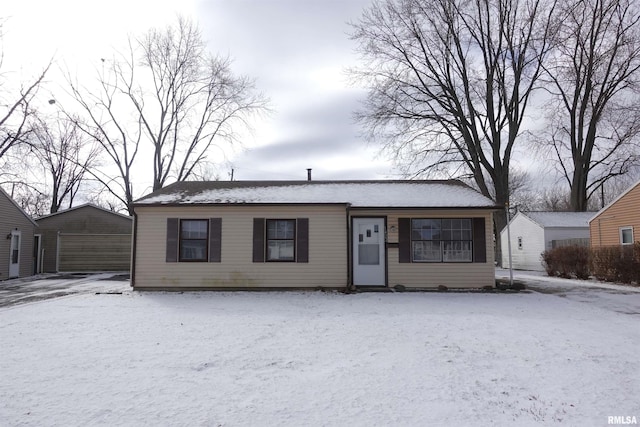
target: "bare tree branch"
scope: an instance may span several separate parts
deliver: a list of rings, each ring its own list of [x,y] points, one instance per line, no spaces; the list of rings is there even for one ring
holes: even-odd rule
[[[31,103],[43,81],[51,65],[51,61],[32,82],[25,85],[21,83],[17,93],[13,93],[9,84],[9,80],[5,81],[6,74],[0,71],[0,159],[10,150],[17,145],[25,142],[31,130],[30,125],[30,120],[34,113]],[[0,44],[0,70],[3,64],[4,54]],[[0,43],[2,39],[2,23],[0,20]]]
[[[75,118],[58,117],[54,120],[48,121],[40,117],[36,121],[33,131],[33,136],[29,145],[31,151],[39,161],[51,180],[50,213],[58,212],[64,203],[71,207],[83,181],[85,180],[86,172],[96,166],[97,159],[100,152],[95,144],[82,133],[78,124],[79,120]]]
[[[355,79],[370,89],[364,108],[355,115],[368,131],[369,138],[381,141],[384,151],[391,154],[409,174],[470,176],[478,189],[502,206],[510,200],[509,173],[512,154],[521,134],[526,111],[542,71],[542,63],[550,48],[551,35],[555,29],[552,19],[555,4],[553,0],[387,0],[373,4],[353,26],[352,38],[357,41],[365,65],[350,72]],[[499,231],[506,223],[504,212],[497,212],[495,228]]]
[[[239,126],[247,126],[250,117],[267,109],[267,102],[261,94],[255,93],[253,81],[245,77],[233,76],[229,59],[210,55],[206,50],[200,31],[195,24],[185,18],[178,18],[177,23],[164,29],[152,29],[139,39],[130,39],[128,51],[109,60],[103,59],[103,67],[98,76],[99,91],[82,86],[68,78],[71,93],[87,117],[87,124],[80,124],[80,129],[99,143],[111,166],[119,172],[114,180],[102,171],[89,171],[93,178],[110,186],[111,193],[125,204],[131,213],[134,194],[132,176],[134,170],[140,170],[147,159],[137,155],[142,151],[151,148],[153,191],[161,188],[171,180],[185,180],[196,177],[195,171],[206,169],[205,164],[216,160],[211,157],[212,147],[233,143]]]
[[[600,186],[612,178],[627,173],[640,159],[640,149],[637,136],[640,131],[640,22],[640,14],[636,3],[628,0],[581,0],[564,3],[560,13],[563,24],[557,35],[557,43],[545,66],[547,89],[553,97],[549,110],[553,113],[550,120],[549,140],[563,176],[569,184],[571,210],[582,211],[588,209],[588,200]]]

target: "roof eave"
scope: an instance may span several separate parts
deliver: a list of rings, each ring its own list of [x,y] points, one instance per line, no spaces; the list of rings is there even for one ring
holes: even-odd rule
[[[128,219],[132,219],[132,217],[127,215],[122,214],[118,212],[111,211],[99,206],[92,203],[83,203],[85,204],[75,206],[62,210],[57,211],[57,212],[44,215],[39,217],[35,219],[37,221],[64,214],[73,211],[88,207],[97,209],[106,213],[113,214]]]
[[[238,206],[345,206],[350,204],[346,202],[334,202],[330,203],[314,202],[289,203],[277,202],[272,203],[268,202],[251,203],[247,202],[224,203],[204,202],[158,202],[156,203],[135,203],[132,205],[134,209],[137,207],[198,207],[204,206],[208,207],[215,206],[219,207]]]
[[[490,210],[494,211],[503,209],[499,206],[489,206],[485,205],[481,206],[383,206],[356,206],[346,202],[263,202],[249,203],[245,202],[229,203],[206,203],[196,202],[192,203],[182,202],[159,202],[155,203],[133,203],[134,209],[140,207],[212,207],[247,206],[350,206],[351,209],[358,210],[382,209],[399,210],[415,210],[419,209],[426,210]]]
[[[29,220],[37,229],[38,225],[35,221],[18,203],[1,187],[0,186],[0,190],[3,194],[20,212],[27,220]]]
[[[493,211],[502,210],[502,207],[496,206],[351,206],[351,209],[355,210],[362,209],[379,209],[402,210],[467,210],[491,210]]]
[[[589,224],[606,211],[613,205],[629,193],[640,184],[640,180],[638,180],[638,181],[631,185],[629,188],[619,195],[613,200],[604,207],[594,214],[594,216],[588,220]]]

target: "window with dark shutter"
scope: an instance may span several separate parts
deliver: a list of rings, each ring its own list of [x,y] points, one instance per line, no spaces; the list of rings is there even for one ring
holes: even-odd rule
[[[179,218],[167,218],[166,246],[166,262],[178,262],[179,224]]]
[[[254,218],[253,223],[253,262],[265,262],[265,218]]]
[[[309,263],[309,218],[285,219],[276,219],[254,218],[253,225],[253,262],[286,262]]]
[[[221,234],[222,218],[210,218],[209,223],[209,262],[221,262]]]
[[[399,263],[411,263],[411,218],[399,218],[398,220],[399,246]]]
[[[486,237],[485,218],[473,218],[473,262],[478,263],[486,263]]]
[[[297,256],[296,261],[299,263],[309,263],[309,218],[298,218],[297,221],[296,240],[296,244]]]

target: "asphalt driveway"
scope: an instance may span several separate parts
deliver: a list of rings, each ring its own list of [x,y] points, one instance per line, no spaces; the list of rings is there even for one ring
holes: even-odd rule
[[[60,297],[73,294],[92,293],[121,293],[130,289],[128,273],[120,272],[109,272],[107,273],[78,273],[44,274],[28,278],[14,279],[0,282],[0,307],[4,307]]]
[[[636,316],[640,318],[640,286],[626,285],[603,282],[592,279],[588,280],[568,279],[547,276],[544,272],[533,271],[513,270],[513,280],[525,285],[528,290],[586,303],[615,312]],[[496,269],[496,278],[505,281],[509,279],[509,271],[505,269]]]

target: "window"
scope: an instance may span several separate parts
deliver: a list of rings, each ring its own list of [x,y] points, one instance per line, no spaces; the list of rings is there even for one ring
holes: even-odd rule
[[[180,261],[207,261],[208,231],[208,220],[183,220],[180,221],[180,238],[179,247]]]
[[[284,262],[309,263],[309,218],[283,219],[275,219],[253,218],[253,234],[252,259],[254,263],[275,262]]]
[[[412,219],[412,243],[413,261],[438,262],[442,262],[441,237],[441,219]]]
[[[472,262],[472,240],[473,232],[471,219],[411,219],[411,238],[412,258],[413,262]]]
[[[267,261],[295,261],[295,232],[296,220],[267,220]]]
[[[634,240],[633,231],[633,227],[629,226],[625,227],[621,227],[619,231],[620,235],[620,241],[621,245],[628,245],[633,244]]]
[[[166,262],[194,262],[192,261],[220,263],[222,258],[222,218],[199,219],[166,218]]]

